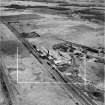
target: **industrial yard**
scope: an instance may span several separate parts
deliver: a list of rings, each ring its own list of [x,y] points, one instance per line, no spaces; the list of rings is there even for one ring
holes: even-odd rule
[[[11,0],[1,0],[0,13],[1,11],[0,22],[0,105],[104,105],[105,84],[105,77],[104,73],[105,59],[104,26],[104,6],[103,1],[99,2],[85,2],[77,0],[78,1],[69,0],[65,1],[59,0],[38,0],[19,0],[15,1]]]

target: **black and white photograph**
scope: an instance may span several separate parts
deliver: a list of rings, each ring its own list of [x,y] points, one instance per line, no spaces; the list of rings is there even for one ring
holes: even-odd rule
[[[105,27],[105,0],[0,0],[0,105],[105,105],[105,33],[104,35]]]

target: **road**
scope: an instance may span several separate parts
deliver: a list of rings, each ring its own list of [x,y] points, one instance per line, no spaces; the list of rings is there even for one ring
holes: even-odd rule
[[[71,82],[69,81],[70,82],[66,81],[66,80],[60,73],[58,69],[53,68],[52,64],[48,60],[40,58],[36,49],[34,49],[32,45],[25,39],[21,37],[15,28],[14,28],[10,25],[9,25],[7,21],[5,21],[1,16],[0,20],[13,32],[16,36],[23,44],[28,50],[31,54],[32,52],[32,54],[40,63],[46,70],[52,74],[53,74],[53,75],[56,79],[57,81],[61,82],[68,91],[68,94],[73,95],[74,98],[78,100],[79,103],[80,101],[80,105],[97,105],[91,98],[86,95],[80,90],[79,90],[78,86],[77,88],[74,84],[68,84]]]
[[[3,92],[6,100],[6,104],[9,105],[16,105],[16,102],[14,93],[10,80],[8,76],[8,73],[5,65],[3,61],[3,59],[1,56],[0,61],[0,80]]]

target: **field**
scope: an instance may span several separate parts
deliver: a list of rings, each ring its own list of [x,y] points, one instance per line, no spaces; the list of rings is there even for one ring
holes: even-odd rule
[[[38,33],[41,37],[33,38],[26,38],[29,42],[45,48],[49,50],[51,49],[52,50],[53,45],[61,42],[68,41],[88,46],[92,48],[97,48],[101,47],[105,48],[104,37],[104,19],[103,12],[104,10],[102,5],[97,7],[98,6],[94,6],[94,9],[88,8],[89,4],[87,7],[85,2],[81,7],[79,3],[78,3],[71,5],[67,3],[59,2],[51,3],[51,2],[47,4],[46,2],[36,2],[30,1],[32,2],[27,3],[27,1],[22,1],[20,2],[11,2],[10,5],[5,4],[4,6],[0,7],[4,10],[1,10],[1,14],[6,21],[8,21],[9,26],[10,25],[17,31],[21,34],[22,33],[27,33],[34,32]],[[52,78],[52,77],[39,63],[27,50],[22,44],[16,37],[15,34],[10,31],[4,24],[0,23],[0,52],[3,56],[6,65],[9,72],[10,76],[14,82],[13,81],[13,85],[17,88],[14,90],[18,91],[17,99],[17,103],[23,105],[75,105],[75,100],[71,97],[68,96],[65,90],[60,86],[63,86],[56,83],[52,83],[56,81]],[[87,63],[87,79],[95,83],[96,88],[104,89],[104,79],[105,81],[104,72],[105,72],[104,68],[104,64],[100,63]],[[18,66],[19,72],[19,78],[18,76],[19,82],[27,82],[25,83],[16,84],[17,78],[17,46],[18,48],[18,56],[19,68]],[[84,75],[84,71],[80,71],[80,75]],[[99,105],[103,105],[103,103],[98,101]],[[101,18],[99,18],[100,16],[101,14]],[[2,102],[0,103],[3,103],[3,99]],[[29,82],[31,83],[26,83]]]

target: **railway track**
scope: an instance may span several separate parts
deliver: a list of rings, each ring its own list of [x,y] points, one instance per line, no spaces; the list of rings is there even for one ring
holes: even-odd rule
[[[52,73],[53,74],[54,74],[56,79],[57,79],[70,91],[77,100],[78,98],[78,102],[80,102],[80,104],[85,105],[96,105],[98,104],[93,101],[86,95],[76,86],[75,85],[75,84],[70,83],[70,80],[68,83],[67,79],[62,76],[58,69],[53,68],[52,64],[49,62],[46,63],[49,65],[50,65],[52,70],[51,69]]]
[[[6,21],[2,18],[0,18],[3,23],[13,32],[16,36],[23,44],[28,50],[31,54],[32,52],[32,54],[41,64],[44,68],[48,70],[48,73],[49,71],[52,75],[53,73],[53,75],[56,79],[57,80],[61,82],[68,91],[68,94],[71,96],[72,93],[73,97],[75,97],[76,101],[77,99],[80,105],[97,105],[97,103],[96,103],[90,98],[81,91],[80,91],[78,87],[77,88],[74,84],[70,84],[70,80],[68,84],[68,81],[60,74],[59,70],[55,69],[52,65],[51,62],[46,59],[44,59],[40,58],[36,49],[34,49],[32,45],[25,39],[21,37],[20,36],[16,29],[14,28],[10,25],[9,25],[7,21]]]

